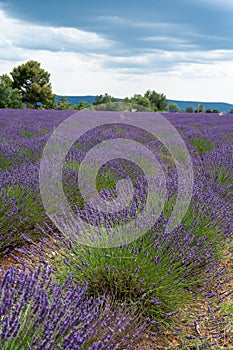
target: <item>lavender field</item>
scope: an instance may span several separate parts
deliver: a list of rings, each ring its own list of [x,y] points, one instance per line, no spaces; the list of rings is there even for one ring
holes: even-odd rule
[[[178,185],[178,174],[174,160],[164,145],[144,130],[122,124],[109,124],[91,130],[74,143],[66,157],[62,174],[63,186],[68,202],[75,213],[95,225],[104,225],[108,227],[128,222],[143,210],[148,192],[148,187],[142,169],[125,159],[115,159],[108,162],[100,169],[96,181],[97,192],[109,201],[116,197],[116,182],[123,178],[131,179],[135,193],[131,205],[114,216],[107,213],[100,213],[86,205],[77,181],[80,164],[89,150],[103,141],[118,138],[132,139],[144,145],[157,156],[166,178],[167,196],[163,211],[151,229],[145,234],[129,243],[110,248],[97,248],[83,245],[69,239],[61,233],[47,215],[40,195],[39,172],[42,152],[50,136],[62,121],[72,115],[73,111],[45,110],[19,110],[1,109],[0,114],[0,256],[2,269],[0,283],[0,349],[73,349],[142,349],[230,349],[233,343],[233,324],[231,316],[233,312],[232,285],[233,261],[232,257],[233,201],[233,114],[177,113],[161,113],[181,135],[191,156],[194,175],[193,193],[189,207],[180,224],[168,233],[165,228],[175,204]]]

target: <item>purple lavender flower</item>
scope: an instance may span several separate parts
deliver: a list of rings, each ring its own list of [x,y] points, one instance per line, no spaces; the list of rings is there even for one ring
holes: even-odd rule
[[[87,292],[88,288],[87,284],[75,284],[71,275],[61,286],[56,283],[50,284],[52,270],[46,266],[41,266],[28,274],[25,267],[21,270],[11,267],[3,273],[3,277],[0,281],[0,340],[2,345],[7,346],[12,346],[16,349],[21,349],[27,344],[27,349],[54,349],[58,348],[67,349],[81,349],[86,346],[90,349],[118,349],[120,343],[124,340],[124,344],[130,347],[135,344],[145,328],[143,322],[132,316],[122,307],[118,310],[109,303],[110,299],[106,296],[101,296],[97,298],[92,297],[88,297]],[[131,338],[133,342],[128,339],[128,332],[131,333]],[[134,328],[132,332],[132,324]]]

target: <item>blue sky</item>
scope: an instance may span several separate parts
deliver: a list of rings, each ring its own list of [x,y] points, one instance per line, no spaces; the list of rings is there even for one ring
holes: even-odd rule
[[[26,0],[0,1],[0,74],[9,73],[13,67],[32,59],[38,60],[44,68],[51,73],[51,80],[54,92],[63,95],[94,95],[107,92],[117,97],[131,96],[135,93],[144,93],[148,88],[164,93],[171,99],[233,102],[232,86],[233,80],[233,0],[145,0],[141,1],[123,0],[114,1],[100,0],[33,1]]]

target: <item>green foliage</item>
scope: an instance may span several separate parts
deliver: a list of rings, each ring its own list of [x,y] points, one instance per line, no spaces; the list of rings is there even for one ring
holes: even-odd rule
[[[185,112],[189,113],[193,113],[194,111],[192,107],[190,106],[188,107],[186,107],[184,111]]]
[[[233,183],[233,174],[229,172],[225,165],[221,165],[223,166],[219,167],[218,171],[215,177],[215,183],[219,183],[219,182],[224,185],[227,185]]]
[[[79,164],[77,160],[75,159],[71,159],[73,160],[66,161],[63,166],[64,168],[69,169],[78,173],[79,169]]]
[[[144,93],[144,97],[148,98],[151,104],[152,109],[155,111],[166,111],[167,109],[167,100],[165,95],[163,94],[157,93],[157,92],[153,90],[154,91],[147,90],[145,94]]]
[[[77,104],[72,105],[67,98],[63,96],[64,97],[61,97],[59,101],[55,103],[51,106],[52,109],[61,110],[81,110],[85,109],[90,108],[90,105],[85,101],[81,101]]]
[[[167,102],[166,97],[164,94],[160,94],[154,91],[152,91],[148,90],[144,95],[136,94],[130,98],[126,97],[124,100],[125,103],[130,103],[136,106],[141,106],[145,109],[152,111],[166,111],[167,109]]]
[[[13,83],[12,79],[7,75],[5,74],[0,76],[0,108],[21,108],[25,107],[22,101],[22,96],[20,92],[16,89],[12,87]]]
[[[193,125],[191,126],[193,130],[200,130],[201,128],[201,127],[197,125]]]
[[[11,165],[11,160],[6,158],[4,155],[0,154],[0,172],[5,170],[9,168]]]
[[[204,154],[203,153],[211,151],[215,149],[215,143],[210,141],[210,140],[196,136],[194,137],[192,137],[190,143],[196,148],[200,155]]]
[[[233,108],[228,112],[232,114],[233,112]]]
[[[32,150],[30,148],[22,146],[20,149],[20,153],[26,157],[31,160],[31,161],[33,164],[36,160],[36,156]]]
[[[124,102],[130,103],[129,102],[136,105],[142,106],[146,108],[151,109],[151,104],[150,100],[146,97],[139,94],[135,94],[134,96],[129,99],[130,98],[126,98],[125,97]]]
[[[164,322],[164,313],[176,310],[188,304],[191,300],[191,296],[188,291],[190,286],[199,285],[204,279],[205,272],[201,261],[200,266],[189,264],[190,271],[187,279],[182,281],[182,277],[185,272],[187,267],[183,264],[182,259],[176,259],[172,261],[170,254],[174,247],[180,244],[184,239],[183,234],[178,234],[179,238],[171,241],[169,247],[164,247],[161,241],[158,248],[155,237],[156,232],[150,232],[132,243],[121,247],[100,249],[89,247],[74,242],[72,249],[61,249],[61,254],[54,259],[54,266],[57,270],[56,277],[62,284],[71,272],[76,281],[88,282],[89,286],[89,293],[92,295],[100,295],[104,293],[114,294],[116,302],[123,302],[127,305],[137,305],[142,315],[146,315],[156,319],[162,323]],[[189,249],[191,250],[197,240],[201,241],[205,238],[207,247],[208,242],[212,244],[219,245],[219,237],[218,230],[211,221],[211,215],[201,218],[201,226],[192,226],[193,240]],[[160,258],[155,266],[153,259],[155,256],[155,251],[157,251],[156,255]],[[187,225],[192,225],[188,214],[185,221]],[[190,210],[193,219],[198,213]],[[160,302],[154,304],[150,301],[155,298]],[[68,264],[64,265],[63,258]],[[159,228],[157,235],[161,233]],[[199,272],[193,275],[193,271]]]
[[[204,112],[204,105],[203,104],[199,104],[198,107],[198,111],[199,113]]]
[[[60,110],[68,110],[72,109],[72,105],[71,104],[66,97],[61,97],[61,98],[55,105],[54,103],[53,109]]]
[[[93,105],[105,104],[111,102],[118,102],[118,99],[112,96],[107,94],[106,92],[105,95],[98,95],[95,99],[93,103]]]
[[[133,112],[142,111],[148,111],[148,108],[142,106],[134,103],[130,103],[126,101],[130,100],[125,99],[124,101],[120,102],[110,102],[102,104],[94,105],[93,105],[89,108],[92,109],[99,111],[129,111]]]
[[[73,105],[73,109],[76,110],[81,110],[85,109],[90,108],[90,105],[85,101],[80,101],[79,104],[77,104]]]
[[[220,110],[216,109],[213,109],[209,108],[204,112],[209,113],[220,113]]]
[[[169,112],[179,112],[180,111],[180,107],[175,103],[170,103],[168,108]]]
[[[71,271],[76,281],[89,282],[89,293],[92,295],[100,295],[104,293],[109,293],[114,295],[116,302],[124,302],[128,305],[137,305],[143,315],[155,316],[160,322],[165,313],[175,309],[179,306],[183,305],[189,300],[189,295],[181,292],[182,287],[184,287],[177,277],[175,284],[173,273],[169,275],[169,256],[165,253],[156,268],[152,259],[154,255],[154,251],[153,240],[148,236],[144,236],[143,238],[127,246],[106,249],[91,248],[75,243],[72,250],[61,250],[70,266],[65,266],[61,257],[57,256],[54,262],[54,266],[57,270],[56,277],[60,282],[64,281]],[[175,274],[182,274],[182,268],[178,262],[177,265],[173,270]],[[161,304],[152,305],[151,301],[155,295],[160,300]],[[193,283],[187,281],[186,288]],[[163,267],[167,264],[167,267]]]
[[[220,113],[220,110],[216,109],[214,109],[213,108],[212,113]]]
[[[47,128],[43,127],[42,126],[39,130],[40,133],[44,135],[48,133],[49,131]]]
[[[32,132],[26,129],[22,129],[21,133],[24,137],[30,139],[38,137],[36,136],[38,135],[34,132]]]
[[[12,87],[19,90],[23,97],[23,102],[25,102],[29,108],[37,108],[41,105],[46,108],[52,105],[55,97],[52,91],[50,80],[50,74],[46,71],[40,67],[40,63],[36,61],[28,61],[28,62],[17,67],[15,67],[11,73],[13,80]]]

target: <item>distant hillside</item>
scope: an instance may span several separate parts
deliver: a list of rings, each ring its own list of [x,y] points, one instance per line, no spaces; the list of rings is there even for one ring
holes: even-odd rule
[[[169,103],[175,103],[180,107],[181,111],[188,107],[193,107],[191,108],[195,109],[197,108],[199,104],[203,104],[205,109],[206,110],[210,108],[211,110],[216,109],[224,113],[229,113],[232,108],[233,110],[233,104],[218,102],[205,102],[187,101],[182,101],[172,100],[168,100]]]
[[[56,100],[58,100],[62,97],[64,97],[68,99],[68,100],[72,105],[80,103],[81,101],[85,101],[89,104],[92,104],[94,101],[96,97],[97,96],[57,96]]]
[[[220,111],[224,113],[229,113],[230,110],[233,109],[233,104],[218,102],[207,102],[189,101],[185,101],[169,100],[168,98],[168,103],[175,103],[179,106],[181,111],[188,107],[192,107],[194,109],[198,107],[198,104],[203,104],[206,111],[209,107],[212,111],[213,109],[217,109]],[[69,101],[72,105],[77,104],[82,101],[86,101],[88,104],[92,104],[97,96],[93,96],[89,95],[91,96],[65,96]],[[57,100],[58,100],[63,96],[57,96]],[[119,99],[120,102],[123,99]]]

